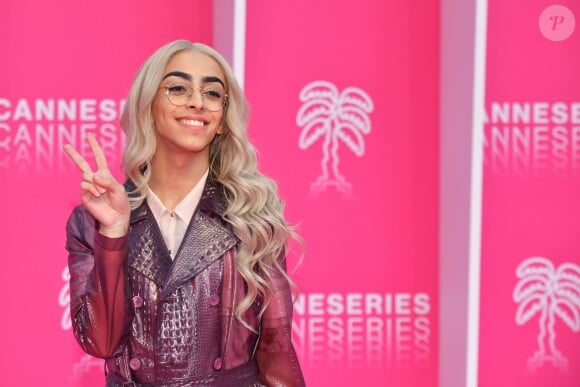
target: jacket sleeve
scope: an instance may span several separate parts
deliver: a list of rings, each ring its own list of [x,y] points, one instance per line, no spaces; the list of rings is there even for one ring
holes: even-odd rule
[[[127,237],[119,238],[108,238],[96,232],[96,220],[80,205],[73,212],[69,218],[66,228],[66,248],[68,252],[68,264],[70,275],[71,317],[74,334],[81,347],[90,355],[101,358],[111,357],[119,347],[128,331],[130,316],[125,289],[124,260],[127,242]]]
[[[285,387],[296,386],[305,386],[304,380],[298,359],[292,342],[291,335],[293,306],[291,292],[287,278],[277,270],[273,270],[270,281],[272,292],[272,298],[262,317],[261,322],[260,338],[256,352],[256,357],[260,374],[260,382],[267,386]],[[285,270],[285,260],[281,260],[283,270]]]

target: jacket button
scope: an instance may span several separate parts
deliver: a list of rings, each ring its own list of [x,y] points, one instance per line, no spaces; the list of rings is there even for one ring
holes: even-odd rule
[[[132,301],[135,308],[140,308],[142,307],[144,303],[142,297],[141,297],[137,295],[132,298]]]
[[[215,370],[220,370],[222,367],[222,359],[223,358],[219,357],[214,360],[213,366]]]
[[[209,303],[211,306],[215,306],[219,304],[220,300],[220,297],[218,295],[214,294],[212,294],[209,298]]]
[[[140,360],[136,358],[132,358],[129,362],[129,367],[134,371],[136,371],[140,369],[141,367],[141,362]]]

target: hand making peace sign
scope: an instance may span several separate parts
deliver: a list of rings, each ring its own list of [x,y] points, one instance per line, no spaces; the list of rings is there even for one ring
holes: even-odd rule
[[[123,186],[115,180],[110,171],[103,150],[94,136],[89,133],[87,140],[93,153],[96,163],[97,168],[95,172],[86,160],[69,144],[64,145],[64,149],[67,154],[73,161],[82,173],[82,180],[80,185],[82,202],[85,207],[100,224],[99,232],[108,237],[121,237],[126,235],[129,226],[130,206],[127,195]]]

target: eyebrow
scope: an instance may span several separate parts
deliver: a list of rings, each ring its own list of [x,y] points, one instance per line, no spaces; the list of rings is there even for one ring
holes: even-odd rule
[[[181,78],[182,78],[190,82],[194,81],[193,80],[193,77],[189,74],[184,72],[178,71],[171,71],[164,76],[162,80],[163,80],[171,76],[175,76]],[[225,85],[224,83],[219,77],[213,76],[205,76],[207,77],[202,77],[201,79],[203,83],[213,83],[215,82],[220,83],[225,89]]]

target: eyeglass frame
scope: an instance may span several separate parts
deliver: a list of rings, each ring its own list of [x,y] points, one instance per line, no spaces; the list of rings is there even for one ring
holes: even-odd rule
[[[165,94],[168,100],[172,105],[177,107],[186,106],[190,101],[193,96],[193,94],[197,89],[200,93],[202,102],[202,106],[209,111],[213,112],[217,112],[225,110],[228,104],[229,96],[224,89],[223,101],[220,106],[222,106],[217,110],[212,110],[208,109],[206,105],[206,101],[204,91],[205,87],[188,87],[189,89],[188,93],[188,97],[185,103],[180,105],[174,103],[171,99],[169,95],[169,88],[176,85],[182,85],[182,83],[171,83],[160,87],[161,89],[165,89]]]

